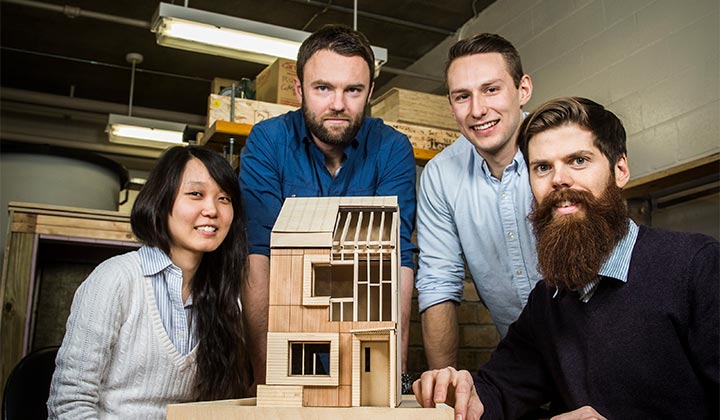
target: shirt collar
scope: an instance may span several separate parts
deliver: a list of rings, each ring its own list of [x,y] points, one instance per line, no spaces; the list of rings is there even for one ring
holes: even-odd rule
[[[608,258],[603,264],[599,270],[597,279],[578,290],[578,298],[586,304],[594,294],[600,281],[601,277],[609,277],[626,283],[629,270],[629,266],[633,248],[638,236],[639,228],[631,219],[628,219],[628,231],[625,235],[616,245]],[[557,297],[560,291],[556,288],[553,298]]]
[[[514,172],[520,174],[526,170],[526,166],[522,152],[518,149],[513,157],[512,161],[507,165],[503,172],[503,176],[509,172]],[[486,160],[482,156],[473,145],[472,149],[477,159],[479,159],[480,166],[484,175],[487,180],[491,180],[492,176],[491,172]]]
[[[141,268],[144,276],[153,276],[171,267],[178,270],[164,251],[155,247],[144,245],[138,251],[141,262]]]
[[[627,283],[627,278],[631,256],[638,235],[639,229],[637,225],[630,219],[628,219],[628,231],[625,235],[616,245],[609,257],[601,267],[598,274],[602,276],[613,278]]]
[[[579,298],[583,302],[587,303],[594,294],[601,278],[604,277],[612,278],[626,283],[628,274],[630,261],[639,230],[638,226],[630,219],[628,219],[628,231],[625,235],[616,245],[608,258],[603,264],[599,270],[597,279],[578,290]]]

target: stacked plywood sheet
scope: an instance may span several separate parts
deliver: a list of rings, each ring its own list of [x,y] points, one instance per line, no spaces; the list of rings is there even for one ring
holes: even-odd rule
[[[446,97],[408,90],[393,88],[372,102],[371,107],[372,116],[381,118],[388,124],[407,135],[416,150],[416,160],[420,154],[430,158],[455,141],[461,135],[457,130],[456,123],[450,112],[449,105]]]

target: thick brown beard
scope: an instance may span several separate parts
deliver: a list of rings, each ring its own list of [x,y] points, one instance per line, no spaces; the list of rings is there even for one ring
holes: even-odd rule
[[[333,145],[347,145],[355,136],[359,130],[364,118],[364,110],[356,119],[351,115],[342,112],[336,113],[332,116],[336,117],[349,118],[350,124],[341,133],[335,134],[322,125],[322,121],[317,115],[308,109],[303,98],[301,106],[304,119],[309,130],[317,139],[326,144]]]
[[[620,190],[611,178],[606,190],[601,197],[597,198],[587,191],[580,191],[567,188],[553,191],[539,205],[535,201],[530,217],[537,240],[538,266],[541,274],[548,285],[564,289],[577,290],[596,279],[599,270],[614,248],[627,232],[628,228],[627,207]],[[570,215],[556,215],[554,209],[556,204],[566,200],[580,205],[580,211]]]

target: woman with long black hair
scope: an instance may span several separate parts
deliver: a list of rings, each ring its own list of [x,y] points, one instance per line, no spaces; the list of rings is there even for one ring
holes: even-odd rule
[[[48,406],[50,418],[68,417],[164,418],[166,405],[170,403],[243,397],[248,394],[251,376],[246,350],[240,302],[240,287],[246,276],[247,244],[244,214],[237,180],[229,164],[214,152],[196,147],[174,147],[165,152],[149,176],[132,209],[131,222],[134,234],[144,245],[138,250],[112,258],[99,265],[76,292],[63,343],[58,353]]]

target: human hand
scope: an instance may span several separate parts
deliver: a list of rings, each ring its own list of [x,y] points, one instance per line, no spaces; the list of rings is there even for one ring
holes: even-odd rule
[[[607,420],[606,418],[599,414],[596,410],[589,406],[584,406],[576,410],[558,415],[551,418],[551,420]]]
[[[424,372],[419,379],[413,383],[413,391],[418,402],[423,407],[435,407],[435,403],[444,403],[454,407],[455,420],[478,419],[484,413],[484,408],[477,394],[472,377],[468,371],[464,370],[458,371],[450,366],[443,369]]]

